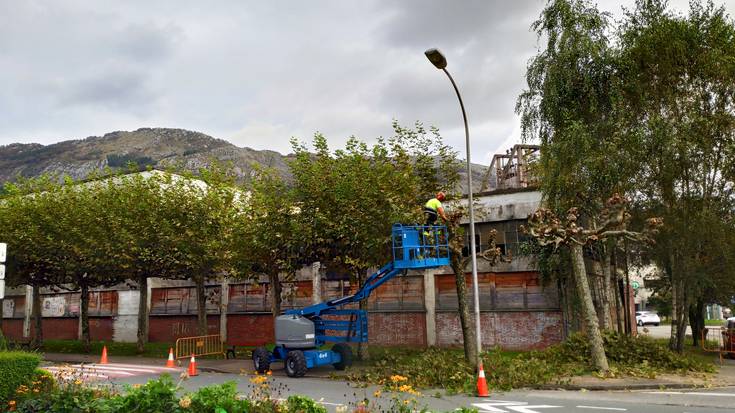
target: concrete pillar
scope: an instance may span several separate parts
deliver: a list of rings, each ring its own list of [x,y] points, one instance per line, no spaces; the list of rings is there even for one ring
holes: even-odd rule
[[[33,286],[26,286],[25,299],[24,317],[23,328],[23,337],[26,338],[30,337],[31,319],[32,308],[33,300]]]
[[[228,277],[224,277],[221,284],[220,307],[220,332],[221,340],[225,342],[227,341],[227,312],[229,300],[229,281]]]
[[[322,302],[321,295],[321,277],[320,270],[321,266],[320,262],[314,262],[311,267],[312,285],[312,303],[315,304]]]
[[[437,342],[436,323],[436,308],[435,285],[435,275],[437,272],[435,269],[423,270],[424,280],[423,278],[424,290],[424,303],[426,311],[426,338],[428,346],[435,346]]]

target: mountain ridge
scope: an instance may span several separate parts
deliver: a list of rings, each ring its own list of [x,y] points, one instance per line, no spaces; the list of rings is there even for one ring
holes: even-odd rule
[[[35,143],[16,143],[0,146],[0,184],[14,180],[17,176],[34,177],[44,174],[66,175],[76,180],[84,180],[92,173],[102,171],[106,168],[119,169],[132,162],[142,166],[150,165],[156,169],[164,169],[171,166],[178,166],[193,172],[210,164],[213,159],[223,162],[232,163],[233,171],[240,180],[247,180],[252,173],[254,164],[275,168],[285,177],[291,176],[286,162],[293,154],[284,155],[272,150],[258,150],[247,147],[239,147],[225,140],[213,137],[200,132],[174,128],[140,128],[133,131],[115,131],[99,136],[68,140],[46,145]],[[487,166],[474,164],[472,168],[475,189],[479,188]]]

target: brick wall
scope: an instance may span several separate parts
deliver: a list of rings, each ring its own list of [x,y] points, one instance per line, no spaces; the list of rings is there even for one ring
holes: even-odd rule
[[[269,314],[229,314],[227,317],[227,340],[228,344],[255,346],[263,345],[275,342],[273,317]]]
[[[22,338],[23,324],[23,319],[7,319],[3,319],[2,326],[2,331],[4,335],[8,338],[15,340]]]
[[[491,347],[496,345],[508,350],[521,350],[540,349],[558,343],[562,341],[562,315],[560,311],[520,311],[516,312],[481,312],[482,336],[483,346]],[[458,315],[453,312],[441,312],[436,315],[437,333],[437,346],[461,346],[462,335]]]
[[[91,339],[97,341],[113,341],[114,330],[113,325],[114,323],[112,317],[90,317],[89,319],[90,333]]]
[[[149,341],[154,342],[174,342],[178,338],[195,336],[199,335],[197,329],[197,317],[185,315],[183,316],[150,316],[149,321]],[[207,317],[208,329],[208,334],[219,334],[219,316],[215,315]]]
[[[411,346],[424,347],[427,345],[426,332],[426,318],[424,312],[371,312],[368,316],[369,343],[372,344],[392,346]]]
[[[54,318],[44,317],[42,321],[43,339],[78,340],[79,324],[79,319],[75,317]],[[33,335],[35,330],[35,323],[31,320],[31,335]]]

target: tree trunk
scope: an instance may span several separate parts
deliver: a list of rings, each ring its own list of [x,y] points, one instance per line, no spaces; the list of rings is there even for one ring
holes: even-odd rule
[[[625,333],[624,324],[624,317],[622,311],[622,298],[621,293],[620,282],[616,277],[613,284],[613,290],[615,302],[616,317],[617,331],[620,335]]]
[[[468,293],[467,292],[466,277],[464,261],[461,256],[461,249],[459,253],[452,252],[451,257],[451,265],[455,275],[455,282],[458,300],[458,314],[460,319],[465,357],[466,361],[474,368],[477,368],[478,351],[476,341],[470,310]]]
[[[139,293],[140,291],[139,298],[138,325],[137,332],[137,353],[143,353],[145,349],[144,347],[148,340],[148,305],[147,276],[143,275],[138,277]]]
[[[677,271],[677,268],[675,264],[673,251],[669,256],[670,262],[670,266],[669,270],[671,283],[671,303],[672,307],[669,347],[672,350],[676,352],[678,340],[677,336],[679,331],[678,326],[680,318],[680,314],[679,309],[680,303],[678,298],[679,294]]]
[[[269,274],[270,291],[271,299],[271,311],[274,318],[281,314],[281,303],[282,285],[281,285],[278,272]]]
[[[207,313],[206,308],[206,296],[205,281],[203,276],[194,277],[196,288],[197,314],[197,318],[198,334],[203,336],[208,334]]]
[[[624,324],[623,326],[624,319],[622,311],[622,303],[623,305],[618,268],[617,245],[613,244],[611,247],[611,256],[612,260],[611,275],[612,288],[615,302],[617,330],[619,334],[625,334]]]
[[[358,358],[361,360],[367,360],[370,358],[369,351],[369,347],[367,342],[359,342],[357,348]],[[366,270],[357,270],[355,276],[358,282],[358,288],[362,287],[365,281]],[[363,311],[367,311],[368,307],[368,300],[364,299],[359,302],[359,310]]]
[[[587,329],[587,333],[590,345],[592,360],[597,370],[601,372],[605,372],[609,370],[608,364],[594,306],[592,300],[591,294],[584,263],[583,250],[582,246],[573,241],[570,248],[574,274],[577,291],[582,307],[583,315]]]
[[[688,313],[689,303],[687,299],[684,284],[684,280],[679,287],[680,296],[679,299],[679,320],[680,320],[677,326],[676,347],[676,351],[681,354],[683,351],[686,328],[688,323]]]
[[[703,332],[705,328],[704,301],[702,298],[698,298],[696,304],[689,307],[689,316],[690,324],[692,332],[693,346],[697,347],[700,345]]]
[[[32,348],[40,348],[43,344],[42,316],[42,307],[40,290],[39,286],[34,285],[33,288],[32,312],[35,326],[35,333],[32,342]]]
[[[91,350],[91,342],[88,311],[89,307],[89,287],[86,283],[82,283],[81,288],[80,306],[81,324],[83,351],[88,354]]]
[[[602,266],[603,286],[603,304],[602,302],[604,318],[602,328],[607,330],[612,329],[612,316],[611,303],[613,295],[611,284],[612,286],[611,277],[611,257],[610,248],[606,246],[604,253]]]
[[[592,269],[593,275],[592,273],[593,299],[593,304],[596,304],[595,308],[598,316],[598,323],[602,329],[607,329],[607,315],[604,298],[603,275],[602,265],[600,261],[596,260],[591,260]]]
[[[625,312],[627,321],[626,326],[626,332],[629,336],[633,336],[633,325],[632,325],[635,321],[630,312],[631,303],[633,302],[630,292],[631,289],[630,284],[629,261],[629,256],[627,238],[624,241],[624,255],[625,282],[625,286],[624,295],[625,299],[624,306],[624,312]]]

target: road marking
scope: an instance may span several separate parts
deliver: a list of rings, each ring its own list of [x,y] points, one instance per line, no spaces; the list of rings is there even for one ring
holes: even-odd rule
[[[681,395],[689,395],[706,396],[729,397],[735,397],[735,393],[720,393],[698,392],[687,392],[679,391],[681,392],[673,391],[659,391],[653,392],[647,391],[641,393],[652,394],[658,394]]]
[[[526,402],[506,401],[496,400],[494,401],[488,401],[481,403],[473,403],[473,406],[477,407],[478,409],[486,412],[501,413],[508,413],[508,410],[504,410],[498,407],[502,407],[519,413],[537,413],[536,409],[558,408],[563,406],[541,405],[530,405]]]
[[[584,409],[593,409],[606,410],[623,411],[627,411],[627,409],[623,408],[604,407],[590,406],[578,405],[580,406],[576,406],[577,408]]]
[[[88,364],[81,364],[43,367],[49,371],[58,374],[65,378],[69,378],[77,376],[86,380],[116,378],[176,372],[182,371],[182,369],[143,365],[125,364],[104,365],[92,363]]]
[[[161,371],[159,370],[137,367],[139,368],[105,365],[75,365],[71,367],[87,370],[111,371],[122,372],[132,372],[153,373],[157,373]]]

